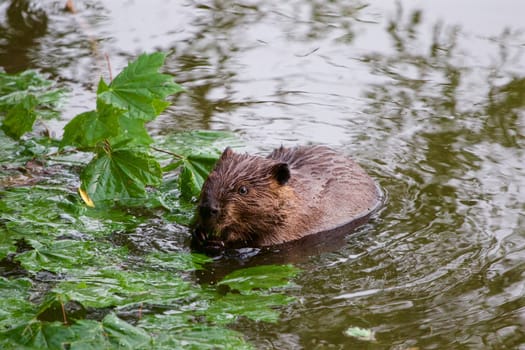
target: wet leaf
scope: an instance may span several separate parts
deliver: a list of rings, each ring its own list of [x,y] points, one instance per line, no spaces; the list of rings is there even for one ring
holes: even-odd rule
[[[81,175],[82,184],[81,187],[95,203],[102,201],[125,201],[128,199],[145,197],[146,193],[145,186],[156,186],[160,184],[162,175],[160,166],[154,158],[143,152],[124,149],[106,152],[102,151],[87,165]]]
[[[282,294],[270,294],[266,295],[252,294],[246,295],[229,293],[224,296],[219,296],[211,302],[205,313],[206,318],[216,324],[229,324],[234,322],[241,316],[257,321],[272,322],[277,322],[280,316],[280,311],[275,307],[287,305],[293,302],[295,298]]]
[[[154,53],[152,54],[142,54],[138,59],[131,63],[108,85],[102,80],[100,81],[97,93],[99,99],[112,106],[128,111],[128,117],[137,119],[148,120],[152,120],[168,106],[168,102],[162,101],[169,95],[182,91],[181,87],[173,82],[173,77],[169,75],[157,73],[163,64],[166,56],[162,53]]]
[[[86,112],[78,115],[69,122],[64,128],[64,134],[62,139],[61,146],[67,145],[76,147],[80,149],[92,149],[100,142],[106,140],[119,134],[120,130],[119,119],[124,111],[100,104],[99,108],[95,111]]]
[[[97,307],[97,308],[118,306],[120,307],[146,303],[160,305],[167,305],[196,294],[189,284],[171,272],[158,272],[154,271],[136,272],[113,270],[103,270],[99,271],[78,271],[74,280],[61,282],[52,291],[63,296],[68,300],[73,300],[87,307]]]
[[[224,131],[202,130],[194,130],[192,131],[182,132],[170,134],[156,140],[156,145],[160,148],[168,150],[174,153],[182,155],[201,154],[210,154],[218,158],[222,152],[226,147],[239,148],[244,145],[237,135],[231,132]]]
[[[281,288],[290,286],[290,280],[298,274],[300,270],[290,265],[263,265],[237,270],[225,276],[223,280],[218,283],[220,285],[227,285],[231,288],[245,294],[249,294],[254,290],[266,290],[276,288]]]
[[[129,118],[124,113],[119,119],[119,124],[120,132],[116,135],[108,139],[109,143],[111,144],[114,149],[126,148],[130,148],[140,146],[148,146],[153,142],[146,129],[144,125],[146,121],[138,119],[133,119]]]
[[[0,227],[0,260],[5,258],[8,254],[13,253],[17,250],[15,245],[16,241],[16,237],[14,237],[6,230]]]
[[[165,138],[163,141],[158,143],[159,148],[168,150],[173,153],[179,156],[172,159],[171,163],[163,168],[164,171],[169,171],[180,168],[180,174],[178,180],[178,185],[182,198],[186,200],[191,200],[199,196],[200,191],[204,182],[226,146],[240,146],[240,140],[231,133],[218,131],[191,131],[193,132],[178,133]]]
[[[168,350],[185,348],[196,349],[253,349],[253,347],[244,340],[241,333],[226,328],[199,324],[192,321],[192,316],[187,313],[173,313],[169,314],[146,315],[138,324],[149,332],[156,334],[154,340],[156,349],[164,349]]]
[[[212,261],[212,259],[204,255],[195,253],[164,253],[159,252],[150,254],[145,258],[149,266],[157,266],[172,269],[184,271],[190,271],[195,270],[202,269],[204,264]]]
[[[102,322],[103,331],[113,346],[118,345],[119,349],[130,349],[147,348],[151,347],[152,339],[145,331],[137,327],[135,327],[117,317],[113,314],[108,314]]]
[[[48,349],[149,349],[152,345],[152,337],[138,327],[135,327],[117,317],[113,314],[109,314],[100,322],[89,320],[80,320],[67,327],[61,322],[48,322],[34,321],[30,323],[25,327],[21,326],[7,332],[0,333],[0,344],[5,349],[18,349],[22,348],[43,350]]]
[[[90,262],[94,257],[92,242],[85,242],[73,240],[60,240],[47,243],[41,240],[27,239],[27,242],[34,248],[17,255],[16,260],[20,262],[25,269],[31,272],[35,273],[42,270],[46,270],[54,272],[59,272],[68,269],[82,266]]]
[[[198,197],[201,189],[209,173],[212,169],[218,158],[218,157],[212,154],[197,154],[193,155],[189,155],[182,160],[182,168],[179,177],[179,188],[184,199],[189,200],[194,197]]]
[[[6,134],[15,139],[19,139],[25,133],[32,130],[35,120],[39,117],[47,118],[57,115],[56,108],[61,98],[64,94],[64,91],[53,87],[54,82],[46,79],[35,71],[26,71],[19,74],[11,75],[0,72],[0,112],[5,113],[5,118],[2,124],[2,129]]]
[[[12,280],[0,277],[0,295],[2,296],[0,299],[0,329],[6,329],[13,328],[20,324],[25,325],[34,317],[35,307],[32,303],[28,301],[32,284],[30,280],[23,278]]]
[[[2,125],[2,130],[9,136],[15,139],[18,139],[25,133],[32,130],[35,121],[37,116],[35,108],[38,102],[33,95],[27,95],[20,101],[9,109]]]
[[[76,213],[80,207],[67,188],[56,187],[47,185],[49,186],[41,186],[10,188],[7,190],[0,190],[0,208],[6,208],[2,212],[2,218],[4,226],[12,237],[27,237],[30,231],[32,239],[36,237],[47,239],[51,236],[68,234],[72,232],[76,232],[76,229],[83,227],[81,220],[70,215]]]

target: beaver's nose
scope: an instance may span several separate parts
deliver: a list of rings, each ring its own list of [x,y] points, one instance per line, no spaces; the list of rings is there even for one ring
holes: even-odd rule
[[[217,205],[216,205],[212,203],[204,203],[200,205],[199,206],[199,212],[202,218],[215,218],[219,216],[220,211]]]

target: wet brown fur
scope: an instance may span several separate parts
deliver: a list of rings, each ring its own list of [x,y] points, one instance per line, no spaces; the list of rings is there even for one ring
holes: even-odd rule
[[[324,146],[279,148],[266,157],[235,153],[228,148],[224,152],[203,186],[199,204],[197,216],[195,235],[202,245],[214,242],[234,247],[247,246],[267,246],[298,239],[304,236],[338,227],[364,215],[375,209],[380,201],[380,193],[372,179],[353,161]],[[241,194],[240,190],[244,186],[247,190],[247,194]],[[216,214],[210,214],[211,209],[216,209]]]

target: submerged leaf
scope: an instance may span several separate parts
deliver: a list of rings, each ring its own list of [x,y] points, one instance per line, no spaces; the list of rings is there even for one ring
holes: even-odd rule
[[[164,253],[156,252],[158,253],[153,253],[147,256],[146,260],[150,266],[162,266],[163,268],[167,268],[185,271],[188,271],[202,269],[204,264],[212,261],[212,259],[204,255],[195,253]]]
[[[237,270],[225,276],[223,280],[218,283],[220,285],[228,285],[229,287],[242,293],[248,294],[253,290],[266,290],[274,288],[290,287],[290,279],[296,276],[300,270],[290,265],[263,265]]]
[[[290,304],[295,298],[282,294],[274,294],[262,295],[254,294],[246,295],[229,293],[224,296],[220,296],[212,302],[204,314],[208,320],[212,321],[217,324],[229,324],[234,322],[241,316],[257,321],[261,321],[273,323],[278,321],[280,316],[280,312],[276,307]]]

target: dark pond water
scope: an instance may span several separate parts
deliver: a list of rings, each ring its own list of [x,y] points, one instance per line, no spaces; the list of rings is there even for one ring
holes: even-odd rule
[[[354,156],[378,181],[388,194],[388,205],[367,225],[349,237],[334,251],[317,254],[298,264],[305,272],[298,277],[293,294],[301,301],[284,309],[278,324],[243,322],[234,326],[259,348],[298,349],[340,349],[366,346],[381,349],[525,349],[525,21],[525,3],[518,1],[345,1],[341,0],[241,1],[138,1],[78,1],[76,15],[62,12],[63,1],[31,2],[30,11],[18,18],[9,1],[0,2],[0,66],[10,73],[37,67],[74,89],[64,117],[93,108],[94,87],[100,75],[108,76],[104,53],[109,56],[114,73],[142,51],[171,51],[166,68],[187,90],[151,128],[158,135],[186,129],[234,130],[242,137],[249,151],[263,152],[280,145],[325,143]],[[342,333],[351,325],[374,330],[376,343],[356,343]],[[51,124],[59,134],[64,120]]]

